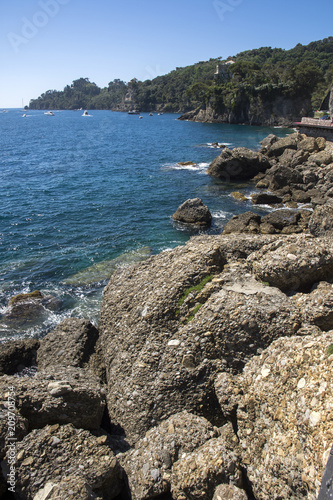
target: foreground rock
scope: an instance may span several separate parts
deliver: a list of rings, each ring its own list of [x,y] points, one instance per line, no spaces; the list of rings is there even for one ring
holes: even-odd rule
[[[40,343],[37,339],[25,339],[23,340],[12,341],[1,344],[0,357],[0,375],[6,374],[11,375],[20,372],[26,368],[36,365],[37,350],[38,350]]]
[[[206,237],[193,239],[184,247],[160,254],[137,266],[114,275],[105,291],[101,313],[100,328],[109,384],[107,399],[111,420],[123,428],[129,440],[134,442],[160,421],[184,409],[198,414],[217,424],[223,423],[223,416],[219,410],[214,388],[214,379],[217,371],[239,371],[250,357],[282,335],[294,335],[300,326],[300,312],[292,300],[279,290],[253,278],[245,261],[233,263],[233,259],[241,257],[235,250],[241,243],[240,237]],[[247,257],[246,242],[263,245],[266,237],[248,238],[243,236],[243,259]],[[276,237],[267,237],[268,242]]]
[[[71,425],[60,426],[54,425],[33,431],[17,444],[16,483],[16,491],[22,499],[34,500],[43,499],[64,499],[72,498],[86,500],[94,498],[102,498],[106,500],[111,500],[118,495],[123,487],[122,471],[117,460],[110,449],[106,446],[104,438],[97,438],[85,430],[75,428]]]
[[[333,253],[332,240],[323,238],[319,240],[314,238],[309,235],[301,235],[296,239],[292,237],[284,239],[280,239],[264,247],[260,250],[249,257],[249,262],[256,278],[287,292],[299,290],[308,290],[316,283],[322,280],[328,280],[333,278]]]
[[[147,498],[152,498],[163,493],[169,492],[171,488],[172,469],[175,462],[186,453],[190,453],[207,441],[217,436],[217,430],[207,420],[184,411],[171,417],[156,427],[147,432],[146,436],[137,442],[134,449],[120,457],[120,461],[126,472],[133,500]]]
[[[202,200],[198,198],[194,198],[185,201],[177,210],[173,215],[173,219],[176,221],[188,224],[192,224],[200,226],[209,226],[211,223],[212,217],[208,207],[203,204]]]
[[[1,393],[5,395],[7,387],[11,387],[15,395],[15,408],[27,421],[30,429],[41,428],[48,424],[63,423],[61,424],[71,423],[79,428],[96,429],[100,427],[105,404],[104,395],[97,377],[87,370],[76,368],[58,366],[60,367],[50,367],[46,370],[38,372],[35,376],[27,377],[4,376],[0,379]]]
[[[331,408],[333,404],[333,395],[331,379],[333,356],[328,356],[328,348],[333,342],[333,331],[323,334],[303,337],[284,338],[278,339],[258,358],[254,358],[248,363],[238,381],[238,386],[245,396],[239,398],[237,411],[238,433],[243,451],[242,461],[246,468],[255,496],[259,500],[287,498],[316,500],[319,491],[321,480],[333,441],[333,425]]]
[[[43,369],[51,365],[57,365],[80,367],[87,366],[90,358],[95,351],[95,347],[99,336],[98,331],[89,321],[83,319],[73,318],[68,318],[62,322],[51,332],[42,339],[38,354],[37,360],[39,369]]]

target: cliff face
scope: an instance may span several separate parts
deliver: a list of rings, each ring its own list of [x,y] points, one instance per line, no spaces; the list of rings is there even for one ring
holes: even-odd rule
[[[294,98],[281,96],[277,96],[273,99],[266,99],[259,95],[251,99],[242,96],[238,96],[232,106],[223,106],[212,103],[208,103],[206,107],[197,109],[184,114],[179,119],[201,122],[218,123],[243,124],[266,126],[271,126],[275,125],[288,127],[292,125],[294,121],[300,121],[302,116],[308,116],[312,111],[311,102],[309,98]]]

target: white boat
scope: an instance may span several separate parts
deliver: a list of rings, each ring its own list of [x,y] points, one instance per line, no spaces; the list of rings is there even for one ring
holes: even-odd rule
[[[48,116],[55,116],[53,112],[52,111],[48,111],[48,112],[43,113]]]
[[[24,114],[23,113],[22,117],[26,117],[28,115]]]
[[[140,113],[140,112],[135,110],[132,110],[128,111],[128,114],[131,115],[139,115]]]
[[[82,115],[83,116],[90,116],[87,110],[86,109]]]

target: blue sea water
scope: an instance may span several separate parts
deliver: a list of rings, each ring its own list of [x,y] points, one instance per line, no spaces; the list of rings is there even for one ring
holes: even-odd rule
[[[231,148],[241,146],[258,149],[260,141],[271,132],[283,137],[291,130],[220,124],[207,124],[179,121],[176,114],[153,115],[143,114],[142,120],[136,115],[106,111],[89,111],[90,116],[82,117],[82,111],[56,111],[53,116],[47,116],[41,111],[27,111],[24,118],[22,110],[12,110],[0,114],[0,184],[1,188],[0,233],[0,340],[32,336],[42,336],[64,318],[70,316],[85,317],[97,324],[103,288],[111,269],[130,261],[185,243],[194,232],[173,222],[172,215],[180,204],[189,198],[199,197],[209,207],[214,219],[210,233],[219,233],[232,215],[251,209],[251,203],[237,202],[230,195],[231,191],[242,189],[249,194],[254,186],[226,184],[208,176],[205,171],[209,164],[221,151],[208,145],[215,142],[226,144]],[[35,319],[17,321],[10,316],[9,299],[15,294],[37,290],[56,299]],[[177,162],[194,161],[194,166],[180,166]]]

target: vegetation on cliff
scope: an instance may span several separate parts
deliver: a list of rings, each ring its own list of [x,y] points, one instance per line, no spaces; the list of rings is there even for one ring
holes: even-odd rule
[[[108,109],[124,111],[135,108],[145,111],[161,110],[171,112],[183,112],[204,107],[208,105],[218,114],[222,114],[227,110],[234,113],[245,104],[260,107],[261,103],[274,100],[278,97],[300,100],[311,104],[313,110],[319,108],[327,95],[333,79],[333,36],[323,40],[312,42],[305,46],[298,44],[293,49],[285,50],[279,48],[263,47],[242,52],[225,60],[218,58],[181,68],[177,68],[166,75],[157,77],[152,80],[140,81],[134,78],[128,84],[118,79],[109,83],[107,87],[101,89],[87,78],[81,78],[66,86],[63,91],[49,90],[36,99],[30,100],[30,109],[75,109],[79,108],[100,109]],[[219,74],[215,73],[219,64]]]

